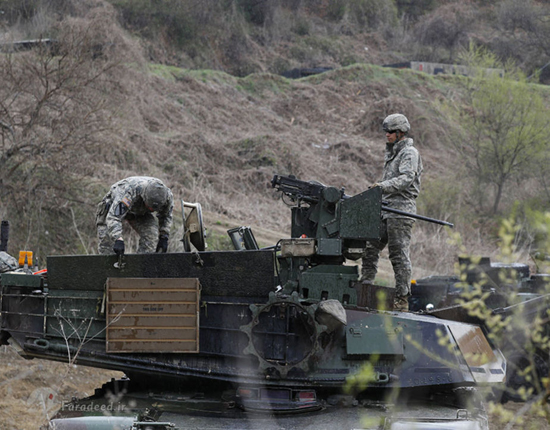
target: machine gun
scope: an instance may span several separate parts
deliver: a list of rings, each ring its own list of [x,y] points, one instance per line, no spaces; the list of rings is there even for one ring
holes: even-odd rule
[[[287,176],[275,175],[271,181],[272,187],[289,197],[300,205],[301,200],[310,204],[317,204],[323,198],[334,205],[339,200],[346,200],[352,197],[344,193],[344,189],[338,190],[333,187],[328,187],[318,182],[312,181],[307,182],[298,179],[293,176]],[[454,227],[453,223],[407,212],[392,208],[384,204],[385,202],[381,200],[381,210],[406,216],[412,218],[434,223],[451,227]]]

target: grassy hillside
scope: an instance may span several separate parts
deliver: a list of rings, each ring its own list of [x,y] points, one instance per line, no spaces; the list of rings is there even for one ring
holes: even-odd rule
[[[150,49],[150,43],[165,30],[150,25],[145,39],[136,39],[139,20],[128,30],[128,16],[121,13],[130,3],[93,0],[83,2],[29,3],[27,20],[41,20],[45,32],[61,42],[57,53],[41,49],[4,55],[3,94],[3,148],[0,173],[3,186],[1,216],[12,223],[10,250],[33,249],[42,261],[47,254],[95,253],[94,207],[113,182],[130,175],[151,175],[163,179],[172,189],[177,199],[200,202],[205,212],[211,247],[229,246],[222,230],[239,224],[288,235],[289,211],[268,186],[272,174],[290,174],[344,188],[351,195],[362,191],[381,175],[385,139],[379,125],[387,114],[399,111],[407,115],[413,126],[411,134],[422,155],[425,167],[419,213],[455,222],[469,250],[486,254],[497,252],[493,242],[499,217],[487,217],[469,194],[473,184],[452,142],[475,139],[470,130],[463,128],[457,107],[466,112],[465,78],[383,68],[370,58],[387,59],[383,52],[360,44],[383,33],[344,32],[342,19],[331,19],[329,12],[301,2],[296,15],[311,19],[312,30],[306,35],[293,34],[291,42],[271,43],[289,52],[307,42],[321,43],[320,28],[331,29],[330,44],[346,44],[347,53],[368,52],[359,62],[342,67],[333,61],[334,71],[298,80],[289,80],[270,72],[253,73],[240,77],[219,70],[195,69],[162,62]],[[439,227],[418,222],[413,253],[418,270],[429,266],[429,272],[449,271],[459,249],[447,243],[447,234]],[[508,187],[498,216],[507,215],[515,201],[543,201],[539,179],[531,178]],[[170,251],[180,250],[180,217],[177,213]],[[10,28],[15,39],[25,28],[21,20]],[[269,233],[262,245],[272,245],[273,233]],[[255,29],[258,24],[248,20],[244,28]],[[182,44],[179,53],[187,53],[188,45]],[[205,24],[217,18],[207,15]],[[15,93],[29,96],[12,98]],[[325,53],[333,52],[327,44]]]

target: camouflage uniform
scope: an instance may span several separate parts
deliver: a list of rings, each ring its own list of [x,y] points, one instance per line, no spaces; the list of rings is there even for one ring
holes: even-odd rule
[[[171,191],[167,188],[167,199],[163,206],[156,211],[156,218],[146,206],[144,200],[144,193],[147,186],[152,183],[160,184],[163,188],[165,185],[158,179],[150,177],[136,176],[124,179],[112,185],[110,190],[98,205],[96,217],[97,232],[99,241],[98,250],[100,254],[113,254],[113,245],[116,239],[122,236],[122,221],[126,220],[130,225],[140,236],[138,253],[154,253],[160,236],[169,237],[172,221],[173,199]]]
[[[18,268],[19,267],[17,259],[4,251],[0,251],[0,273],[2,273],[14,270]]]
[[[389,257],[394,270],[397,296],[406,296],[410,294],[411,275],[412,271],[409,252],[412,229],[414,220],[405,216],[384,211],[382,217],[381,240],[369,242],[362,259],[362,279],[372,283],[376,277],[380,251],[388,244]],[[420,190],[420,178],[423,168],[421,158],[411,138],[405,138],[394,144],[386,144],[385,162],[382,180],[377,185],[382,188],[384,202],[390,207],[411,213],[416,213],[416,199]]]

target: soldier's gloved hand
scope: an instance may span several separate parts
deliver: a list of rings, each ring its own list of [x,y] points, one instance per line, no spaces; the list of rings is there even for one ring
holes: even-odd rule
[[[368,189],[372,189],[373,188],[381,186],[377,183],[376,183],[372,184],[372,185],[368,187]]]
[[[121,239],[117,239],[114,244],[113,249],[114,253],[117,255],[124,255],[125,249],[124,241]]]
[[[166,253],[167,252],[168,244],[168,237],[164,236],[160,236],[159,239],[156,250],[157,253],[162,252],[162,253]]]

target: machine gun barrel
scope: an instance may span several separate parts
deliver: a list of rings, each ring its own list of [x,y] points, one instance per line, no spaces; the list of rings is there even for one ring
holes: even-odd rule
[[[382,206],[381,209],[384,211],[398,214],[407,216],[408,217],[434,223],[451,227],[451,228],[454,227],[454,224],[445,221],[432,218],[428,217],[422,215],[414,214],[396,209],[391,208],[386,206]]]

